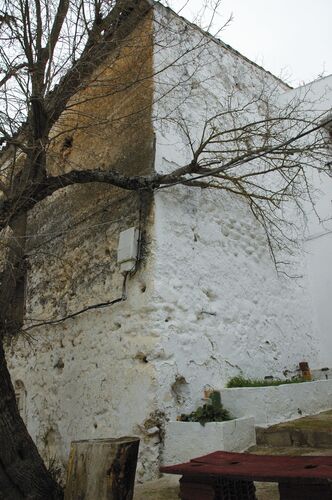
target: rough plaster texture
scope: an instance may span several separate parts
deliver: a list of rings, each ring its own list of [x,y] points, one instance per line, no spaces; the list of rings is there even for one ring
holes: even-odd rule
[[[146,360],[157,340],[150,318],[153,287],[153,253],[151,229],[153,225],[152,197],[148,194],[137,194],[100,184],[69,187],[58,192],[37,206],[29,215],[27,234],[27,254],[29,258],[29,270],[27,280],[25,329],[39,322],[59,319],[96,304],[108,302],[122,297],[124,280],[116,263],[116,253],[120,231],[134,226],[140,229],[140,260],[136,274],[128,278],[126,288],[127,300],[105,308],[94,309],[66,321],[31,329],[7,347],[9,365],[13,380],[23,382],[26,395],[25,407],[28,428],[47,462],[65,468],[71,440],[137,435],[141,436],[141,457],[137,477],[153,477],[158,467],[157,459],[159,451],[159,416],[156,412],[154,367]],[[153,20],[148,15],[95,75],[92,83],[86,93],[77,95],[54,129],[48,156],[48,167],[51,174],[77,168],[113,168],[131,174],[150,173],[153,165],[153,134],[151,118],[152,88],[151,78],[152,56],[151,33]]]
[[[77,439],[88,439],[126,435],[138,435],[142,438],[141,448],[143,455],[137,477],[144,475],[152,477],[155,471],[151,466],[158,456],[159,429],[155,427],[159,419],[154,413],[155,376],[153,366],[148,363],[146,357],[157,340],[149,318],[153,278],[150,262],[142,260],[136,275],[127,280],[127,300],[106,308],[91,311],[57,325],[49,325],[34,329],[21,336],[9,346],[9,367],[15,380],[23,381],[26,392],[26,412],[28,428],[47,461],[51,463],[54,457],[61,467],[67,463],[70,441]],[[122,203],[118,198],[115,208],[104,193],[102,207],[106,203],[107,209],[98,211],[98,217],[91,217],[80,226],[81,231],[70,231],[43,247],[43,253],[38,252],[35,259],[31,259],[30,279],[27,294],[27,316],[38,320],[63,317],[84,307],[121,297],[124,278],[116,266],[116,250],[119,232],[124,228],[134,225],[146,227],[149,214],[149,200],[139,200],[137,196],[125,196]],[[150,246],[148,232],[144,232],[146,249]],[[92,197],[96,208],[98,199],[96,195]],[[32,323],[26,319],[26,327]],[[118,222],[104,222],[112,219]],[[69,227],[74,226],[69,219]]]
[[[156,229],[157,235],[156,270],[158,274],[155,288],[160,306],[158,325],[162,334],[160,340],[160,350],[163,354],[156,367],[160,378],[159,391],[160,399],[174,418],[176,411],[192,409],[199,404],[204,386],[219,387],[231,377],[240,373],[250,377],[281,376],[284,370],[296,368],[299,360],[315,357],[315,344],[312,338],[310,324],[310,312],[305,291],[295,281],[279,278],[270,260],[264,238],[246,212],[246,208],[224,196],[222,204],[215,194],[188,190],[184,204],[180,203],[178,193],[168,193],[156,199]],[[284,342],[288,335],[293,341]],[[229,214],[229,203],[232,208]]]
[[[299,418],[299,416],[313,415],[332,408],[332,380],[324,380],[312,382],[266,387],[256,387],[224,389],[221,392],[223,404],[232,414],[239,416],[250,416],[254,417],[255,425],[260,426],[268,426],[277,423]]]
[[[163,458],[163,465],[174,465],[174,464],[188,461],[193,458],[218,450],[241,452],[256,444],[254,419],[246,417],[224,422],[214,422],[208,423],[203,426],[196,422],[167,422],[165,429],[165,440]]]
[[[159,437],[155,430],[150,436],[147,431],[157,423],[145,424],[151,412],[155,389],[153,368],[141,358],[141,353],[149,351],[155,340],[149,328],[149,322],[145,320],[149,308],[148,295],[143,294],[138,282],[134,285],[129,284],[127,302],[82,318],[65,326],[44,328],[38,333],[34,332],[33,340],[20,339],[15,346],[10,362],[10,366],[15,379],[23,380],[27,393],[27,426],[48,461],[55,457],[63,464],[67,461],[70,442],[75,439],[89,439],[107,437],[115,437],[127,434],[139,435],[143,438],[142,449],[146,445],[145,453],[141,463],[142,473],[148,460],[148,474],[152,475],[151,464],[156,460],[158,449],[155,445]]]
[[[308,359],[315,365],[317,356],[317,348],[312,325],[307,280],[303,278],[305,266],[301,252],[294,256],[294,272],[300,279],[287,279],[277,274],[268,251],[265,235],[252,216],[247,205],[227,193],[176,186],[155,195],[156,274],[155,299],[160,305],[159,315],[156,319],[160,335],[160,360],[156,361],[156,369],[159,378],[158,399],[172,419],[178,412],[191,410],[199,404],[204,386],[220,387],[232,376],[242,373],[246,376],[259,377],[270,375],[282,377],[285,370],[294,370],[302,359]],[[163,67],[178,56],[181,62],[175,69],[172,65],[157,78],[156,93],[162,96],[169,85],[174,84],[172,99],[158,101],[153,108],[156,120],[156,169],[163,172],[184,164],[191,159],[187,136],[198,138],[206,118],[226,108],[230,100],[239,106],[252,102],[262,90],[283,92],[287,89],[278,80],[212,39],[202,41],[200,32],[194,30],[183,21],[170,17],[160,21],[181,35],[171,44],[167,44],[160,33],[159,48],[163,43],[168,48],[155,54],[156,67]],[[181,58],[189,38],[196,51]],[[258,106],[251,110],[258,116],[265,111]],[[183,118],[187,125],[186,136],[181,128]],[[187,79],[185,87],[179,88],[176,83]],[[173,121],[166,118],[172,112]],[[225,116],[225,127],[229,124]]]
[[[174,418],[182,411],[192,410],[200,403],[204,386],[221,387],[229,377],[239,373],[249,376],[281,375],[284,369],[294,369],[302,359],[316,360],[317,350],[312,328],[310,306],[303,280],[289,280],[278,276],[269,256],[264,235],[248,212],[246,205],[226,194],[176,187],[156,194],[154,200],[103,186],[74,186],[57,193],[34,209],[29,218],[28,234],[33,235],[28,242],[30,267],[28,279],[26,327],[34,320],[61,318],[82,308],[121,297],[123,280],[114,260],[119,232],[134,225],[141,228],[142,258],[137,272],[127,282],[127,300],[110,307],[91,311],[56,325],[45,325],[16,340],[7,350],[13,380],[24,382],[28,428],[48,462],[55,458],[65,465],[71,440],[136,435],[142,437],[138,479],[156,476],[162,447],[163,427],[166,418]],[[59,122],[49,152],[50,173],[78,168],[113,167],[132,174],[151,173],[153,166],[159,172],[185,164],[190,158],[187,139],[178,126],[179,118],[184,117],[194,138],[200,136],[197,124],[231,100],[240,105],[258,96],[262,88],[287,90],[280,81],[226,47],[203,34],[159,6],[154,10],[154,20],[149,16],[136,29],[115,60],[111,59],[96,76],[97,85],[89,87],[86,100],[81,94],[73,104],[79,111],[74,121],[71,114],[65,114]],[[107,98],[99,98],[100,83],[105,77],[111,89]],[[152,52],[151,39],[153,26],[155,30],[155,46]],[[298,276],[304,274],[296,258]],[[153,67],[155,74],[153,85],[150,78]]]

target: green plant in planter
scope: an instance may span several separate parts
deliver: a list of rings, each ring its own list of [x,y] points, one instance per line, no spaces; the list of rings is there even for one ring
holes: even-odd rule
[[[218,422],[230,420],[232,419],[228,411],[224,409],[221,403],[221,397],[219,391],[213,391],[210,395],[209,400],[210,398],[211,403],[207,403],[202,406],[198,407],[196,410],[189,414],[181,414],[178,420],[185,422],[199,422],[202,426],[209,422]]]

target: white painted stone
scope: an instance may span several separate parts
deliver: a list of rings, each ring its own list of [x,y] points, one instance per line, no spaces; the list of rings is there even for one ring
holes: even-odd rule
[[[312,198],[315,204],[315,211],[309,203],[306,210],[307,219],[304,243],[304,257],[306,261],[306,268],[312,313],[313,326],[318,343],[318,352],[317,365],[311,368],[332,367],[332,338],[330,325],[332,324],[332,310],[329,298],[332,293],[332,268],[331,263],[332,241],[332,207],[331,203],[332,177],[323,176],[317,171],[313,171],[311,176]],[[305,113],[322,120],[327,117],[331,118],[332,100],[332,74],[300,87],[281,94],[279,98],[280,104],[284,105],[291,101],[300,103],[300,107],[305,108]],[[326,162],[332,161],[331,151],[326,157]],[[328,129],[331,131],[331,124]]]
[[[231,388],[222,390],[221,393],[223,405],[233,414],[240,416],[252,416],[255,420],[255,425],[260,426],[267,426],[308,415],[313,415],[332,408],[332,380],[321,380],[321,381],[265,387]]]
[[[208,423],[203,426],[199,423],[195,422],[167,422],[165,430],[165,441],[163,453],[163,465],[171,465],[188,461],[193,458],[216,451],[232,451],[241,452],[256,444],[255,430],[254,425],[254,419],[246,417],[223,422],[212,422]]]
[[[269,253],[264,233],[250,213],[246,204],[226,193],[177,186],[155,193],[155,301],[159,306],[155,313],[155,321],[160,335],[159,348],[165,355],[154,360],[158,382],[158,400],[163,402],[164,411],[173,420],[181,412],[190,411],[199,405],[205,385],[218,388],[234,375],[242,374],[249,377],[282,376],[285,370],[296,371],[299,361],[308,360],[312,368],[318,364],[318,346],[314,324],[304,256],[302,252],[294,253],[292,273],[299,278],[289,279],[277,274]],[[157,31],[158,49],[155,54],[155,66],[159,70],[178,57],[186,44],[200,48],[180,58],[180,63],[161,72],[156,80],[156,102],[154,108],[156,139],[156,171],[166,172],[189,161],[191,157],[187,138],[175,121],[180,117],[185,121],[192,138],[199,138],[206,117],[214,111],[227,108],[229,96],[239,103],[247,103],[254,99],[263,87],[282,93],[288,90],[280,81],[212,38],[203,48],[201,42],[202,33],[161,8],[159,18],[157,13],[158,30],[163,24],[179,34],[168,46],[161,31]],[[186,80],[190,74],[194,75],[195,85],[176,87],[176,82]],[[175,87],[170,99],[162,99],[163,94],[173,83]],[[259,117],[259,105],[255,111]]]
[[[27,427],[47,460],[55,456],[65,466],[71,440],[139,435],[142,439],[138,472],[139,480],[153,478],[158,472],[163,421],[198,406],[205,386],[220,387],[231,377],[240,373],[251,377],[281,376],[284,370],[296,370],[299,361],[307,360],[314,368],[323,349],[317,341],[305,264],[302,252],[293,256],[297,279],[279,277],[271,260],[264,235],[244,203],[225,193],[176,186],[156,193],[153,223],[147,228],[148,250],[144,265],[128,280],[127,300],[111,307],[83,314],[62,324],[46,326],[33,331],[33,339],[18,338],[13,350],[8,346],[8,363],[14,380],[23,380],[26,391]],[[189,25],[158,4],[155,8],[156,44],[154,49],[155,79],[155,101],[153,115],[156,143],[155,171],[166,172],[191,160],[187,139],[172,119],[182,115],[195,138],[199,137],[203,120],[232,97],[240,105],[258,96],[262,86],[284,92],[288,89],[282,82],[229,48]],[[57,266],[58,272],[49,285],[47,261],[41,254],[33,266],[28,287],[29,313],[33,318],[55,318],[94,303],[121,297],[123,278],[116,264],[116,258],[105,260],[105,249],[116,251],[119,233],[124,227],[139,226],[127,209],[128,224],[122,227],[116,220],[106,235],[106,226],[96,230],[93,239],[85,235],[73,250],[74,264]],[[299,407],[303,412],[316,411],[320,390],[325,395],[327,408],[332,407],[330,389],[310,384],[310,390],[302,396],[293,394],[292,410],[287,410],[288,386],[259,393],[248,390],[242,399],[242,389],[234,389],[237,398],[223,396],[223,405],[237,417],[256,415],[258,423],[274,421],[276,414],[288,419]],[[245,448],[252,439],[252,419],[240,419],[222,424],[209,424],[203,429],[199,424],[175,423],[175,427],[194,425],[199,435],[225,427],[229,432],[218,430],[205,439],[212,446],[189,449],[194,457],[222,446],[226,449]],[[172,44],[161,30],[162,26],[171,27]],[[97,272],[93,281],[89,273],[90,264]],[[296,385],[296,391],[303,391],[306,384]],[[46,223],[43,232],[48,235],[50,228]],[[327,313],[324,318],[326,328],[330,317]],[[78,291],[71,285],[79,282]],[[62,220],[54,224],[62,227]]]

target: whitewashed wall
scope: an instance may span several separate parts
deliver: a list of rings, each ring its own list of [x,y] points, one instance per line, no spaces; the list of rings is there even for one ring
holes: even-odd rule
[[[326,367],[331,369],[332,365],[332,312],[331,308],[332,286],[332,235],[331,230],[324,230],[314,233],[307,237],[305,245],[307,264],[307,269],[310,285],[310,290],[312,297],[312,302],[314,313],[315,330],[319,341],[319,354],[317,363],[317,367]]]
[[[317,360],[317,368],[332,367],[332,336],[331,332],[332,318],[331,298],[332,292],[332,180],[318,172],[313,172],[311,178],[312,188],[312,198],[314,202],[314,207],[308,202],[307,207],[307,225],[304,240],[305,259],[307,266],[307,273],[309,284],[309,290],[313,312],[313,323],[315,334],[318,340],[319,352]],[[318,120],[331,115],[332,107],[332,75],[306,85],[286,92],[280,95],[280,103],[285,105],[289,102],[298,100],[305,115]],[[332,161],[332,141],[330,155],[326,155],[326,162]]]
[[[34,330],[32,339],[20,337],[8,361],[14,380],[23,380],[27,393],[26,407],[28,428],[48,460],[56,457],[65,465],[71,440],[118,436],[124,434],[139,435],[142,440],[138,477],[148,479],[157,474],[161,435],[160,426],[165,417],[175,417],[180,411],[191,410],[198,405],[205,385],[220,387],[232,376],[241,373],[248,376],[282,375],[285,369],[293,370],[302,359],[316,362],[317,346],[313,337],[312,314],[303,280],[289,280],[278,276],[270,258],[264,235],[251,216],[245,204],[225,194],[181,187],[175,187],[155,194],[154,220],[150,219],[149,246],[145,264],[128,284],[128,301],[83,315],[68,323]],[[184,164],[190,157],[185,138],[171,119],[183,116],[193,136],[199,135],[197,124],[231,102],[242,104],[259,94],[262,88],[286,90],[282,83],[232,50],[218,43],[160,6],[156,8],[155,83],[155,104],[153,110],[156,139],[156,170],[161,173]],[[121,292],[121,279],[114,265],[107,268],[104,251],[109,243],[103,228],[90,249],[84,235],[76,250],[77,258],[67,271],[80,277],[80,293],[75,295],[63,275],[64,268],[59,266],[59,295],[68,293],[74,311],[81,304],[80,296],[89,303],[91,296],[102,298],[106,291]],[[98,279],[89,284],[89,273],[78,267],[83,260],[88,270],[90,265],[106,278],[100,288]],[[111,236],[112,257],[116,247],[120,225]],[[33,302],[43,295],[31,293],[32,313],[41,305]],[[47,276],[36,269],[35,280],[47,281]],[[297,275],[303,274],[301,257]],[[57,309],[61,304],[51,303]]]
[[[205,385],[220,387],[232,376],[242,373],[246,376],[261,377],[268,375],[283,377],[284,370],[295,370],[302,359],[316,365],[317,347],[313,333],[312,316],[306,280],[279,277],[270,258],[265,237],[244,203],[227,194],[185,187],[176,187],[157,192],[155,199],[156,211],[155,227],[156,249],[156,301],[161,304],[156,320],[160,334],[160,359],[155,361],[159,379],[159,402],[173,418],[181,410],[191,410],[199,403]],[[263,88],[272,92],[285,91],[285,86],[271,75],[212,39],[201,40],[201,33],[170,13],[165,17],[157,18],[158,29],[163,24],[185,37],[167,44],[161,35],[155,57],[157,68],[161,69],[175,60],[179,60],[178,67],[171,66],[159,75],[156,88],[157,100],[154,113],[156,120],[156,171],[164,172],[190,161],[190,153],[185,136],[176,124],[180,117],[184,118],[192,137],[199,137],[199,129],[204,119],[227,107],[229,102],[244,104],[254,99]],[[304,273],[303,255],[296,255],[294,263],[295,274],[301,277]],[[187,55],[182,55],[188,46],[200,47]],[[177,82],[184,82],[189,77],[188,85],[177,87]],[[167,88],[170,92],[166,100],[161,99]]]
[[[307,269],[314,313],[315,329],[319,344],[318,367],[327,367],[332,368],[332,310],[330,300],[332,292],[332,179],[316,174],[312,182],[316,188],[315,199],[315,206],[319,219],[311,210],[308,215],[308,226],[306,234],[304,247],[306,252]],[[325,110],[332,110],[332,76],[313,82],[309,87],[309,95],[312,100],[317,102],[315,106],[316,112],[321,113]],[[331,142],[330,156],[326,160],[332,162],[332,140]]]
[[[194,458],[213,452],[217,450],[242,452],[256,444],[255,425],[255,421],[253,417],[243,417],[238,419],[222,422],[208,422],[204,426],[197,422],[167,422],[165,432],[165,445],[163,457],[163,465],[170,465],[187,462]]]
[[[255,425],[264,427],[310,415],[314,415],[332,408],[332,380],[321,380],[319,381],[296,384],[290,384],[268,387],[255,387],[224,389],[221,392],[222,400],[231,413],[240,416],[250,416],[254,417]]]

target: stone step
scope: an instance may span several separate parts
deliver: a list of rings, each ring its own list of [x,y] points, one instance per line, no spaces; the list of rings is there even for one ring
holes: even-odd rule
[[[299,447],[292,446],[290,447],[273,447],[261,445],[256,445],[247,450],[247,452],[260,455],[277,455],[300,456],[332,456],[332,448],[323,448]]]
[[[328,411],[313,416],[300,418],[295,420],[274,425],[268,428],[256,428],[256,433],[257,445],[273,447],[307,447],[327,449],[332,447],[332,411]]]

